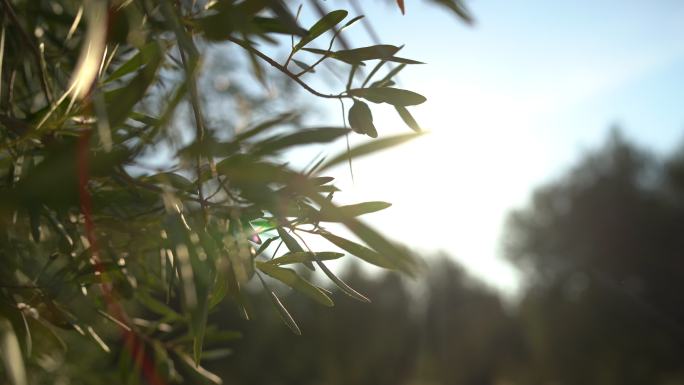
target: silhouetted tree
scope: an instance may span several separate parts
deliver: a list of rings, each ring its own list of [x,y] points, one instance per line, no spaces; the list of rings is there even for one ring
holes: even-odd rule
[[[519,310],[531,357],[530,367],[524,381],[528,383],[599,384],[638,384],[683,381],[684,372],[680,359],[684,354],[684,265],[680,262],[684,251],[683,169],[682,156],[676,154],[663,163],[625,140],[615,131],[602,149],[587,155],[571,172],[535,192],[529,207],[510,216],[507,256],[525,271],[526,293]]]

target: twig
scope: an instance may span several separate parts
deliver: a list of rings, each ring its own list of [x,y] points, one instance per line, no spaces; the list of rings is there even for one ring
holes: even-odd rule
[[[332,99],[353,98],[349,95],[341,94],[337,95],[331,94],[324,94],[312,88],[285,67],[281,65],[266,55],[245,42],[229,36],[228,40],[251,52],[299,84],[307,91],[319,97]]]
[[[196,142],[201,146],[204,140],[205,130],[198,94],[196,80],[196,72],[198,65],[198,61],[197,57],[192,57],[192,63],[189,63],[184,52],[183,48],[179,45],[180,56],[186,71],[187,80],[189,84],[190,99],[195,120],[196,132]],[[208,223],[208,213],[202,187],[201,174],[201,163],[202,159],[201,154],[198,153],[196,160],[197,184],[198,195],[205,225]]]

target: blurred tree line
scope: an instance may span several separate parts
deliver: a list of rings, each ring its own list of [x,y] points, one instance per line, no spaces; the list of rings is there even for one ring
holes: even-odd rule
[[[681,262],[684,245],[684,150],[661,161],[614,133],[600,150],[587,154],[576,167],[557,180],[536,190],[529,205],[511,214],[507,229],[506,256],[522,269],[523,288],[517,300],[507,302],[444,255],[431,258],[426,277],[415,283],[392,274],[373,276],[352,264],[344,278],[374,300],[371,305],[340,298],[334,310],[318,307],[292,294],[283,299],[300,318],[303,336],[292,336],[277,318],[264,311],[251,323],[241,323],[238,316],[225,308],[216,314],[223,323],[239,325],[245,336],[232,345],[238,353],[208,364],[230,384],[357,384],[364,385],[441,384],[684,384],[684,327],[684,268]],[[266,298],[255,306],[268,307]]]

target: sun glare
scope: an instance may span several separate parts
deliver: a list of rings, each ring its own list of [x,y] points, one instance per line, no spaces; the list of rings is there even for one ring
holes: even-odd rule
[[[393,208],[370,219],[397,240],[412,240],[410,246],[420,250],[442,250],[462,261],[469,270],[482,277],[491,284],[505,290],[517,288],[517,279],[511,267],[498,257],[500,231],[505,212],[523,202],[527,194],[528,182],[543,157],[543,149],[530,147],[532,131],[532,113],[524,101],[511,100],[501,96],[494,98],[489,94],[472,90],[464,90],[458,95],[433,95],[432,101],[415,113],[420,123],[429,133],[395,150],[389,150],[378,156],[354,162],[356,180],[352,187],[357,197],[376,198],[393,202]],[[401,123],[393,114],[393,110],[378,115],[381,126],[400,127]],[[340,169],[341,174],[349,173]]]

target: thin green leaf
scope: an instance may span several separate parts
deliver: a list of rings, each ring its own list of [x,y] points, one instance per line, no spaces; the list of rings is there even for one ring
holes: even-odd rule
[[[391,203],[379,201],[372,202],[365,202],[351,205],[339,206],[338,209],[343,212],[346,216],[350,216],[354,217],[366,214],[383,210],[390,207]],[[317,219],[323,222],[339,222],[340,218],[335,217],[335,215],[324,210],[321,210]]]
[[[100,310],[96,311],[104,317],[110,321],[114,323],[123,329],[127,331],[131,331],[131,328],[126,324],[122,321],[109,314],[104,311]]]
[[[223,300],[228,292],[228,284],[226,279],[224,275],[218,273],[209,298],[209,309],[213,309],[217,305]]]
[[[269,261],[268,263],[276,265],[283,265],[299,263],[312,262],[319,260],[332,260],[337,259],[345,255],[344,254],[335,252],[305,252],[290,252],[283,255],[274,259]]]
[[[461,0],[432,0],[433,3],[436,3],[448,8],[456,14],[461,19],[468,24],[473,24],[474,20],[469,11],[466,9]]]
[[[92,326],[87,326],[86,329],[88,333],[91,337],[105,353],[110,353],[111,350],[101,337],[96,333]]]
[[[404,134],[382,138],[362,144],[350,150],[349,153],[345,152],[333,157],[321,166],[318,170],[319,172],[339,164],[347,161],[349,157],[357,158],[377,152],[385,149],[390,148],[421,136],[424,133],[411,133],[407,134]]]
[[[282,227],[277,227],[277,231],[279,235],[285,244],[288,249],[292,252],[300,252],[304,251],[297,241]]]
[[[332,28],[339,23],[347,16],[348,12],[345,10],[336,10],[327,14],[314,24],[308,31],[308,32],[293,49],[294,53],[316,38]]]
[[[280,237],[271,237],[273,238],[268,238],[258,249],[255,254],[255,256],[259,256],[260,255],[269,247],[272,242],[278,239],[280,239]]]
[[[27,385],[27,380],[23,357],[17,337],[12,326],[11,322],[4,318],[0,318],[0,349],[4,363],[6,372],[12,385]]]
[[[31,357],[33,348],[33,339],[31,331],[26,316],[24,312],[20,312],[22,323],[24,327],[24,344],[27,357]]]
[[[405,68],[406,64],[401,64],[392,69],[380,80],[372,83],[370,87],[389,87],[390,85],[391,79],[395,76],[402,70]]]
[[[387,61],[394,62],[406,65],[407,64],[416,65],[421,64],[425,64],[425,62],[423,62],[411,59],[401,57],[393,56],[391,57],[386,59]]]
[[[345,128],[329,127],[320,127],[316,128],[298,131],[288,135],[269,138],[256,144],[252,154],[256,156],[261,155],[272,154],[295,146],[319,143],[326,143],[331,142],[347,134],[349,130]]]
[[[297,23],[296,19],[285,5],[282,0],[263,0],[261,1],[256,1],[256,3],[266,3],[271,10],[280,21],[285,24],[291,29],[301,31],[297,34],[303,37],[306,31],[299,27]],[[242,3],[252,3],[252,1],[246,1]]]
[[[169,351],[173,353],[170,356],[174,363],[174,367],[183,377],[185,383],[198,384],[205,384],[218,385],[222,384],[221,378],[210,372],[200,366],[195,364],[190,356],[184,353],[174,349]]]
[[[330,280],[347,295],[362,302],[370,303],[371,302],[369,298],[353,289],[328,269],[321,261],[317,260],[316,263]]]
[[[314,300],[325,306],[332,307],[334,303],[322,290],[300,276],[293,269],[283,268],[266,262],[256,261],[257,268],[267,275],[280,281],[290,287],[308,296]]]
[[[353,49],[333,51],[314,48],[303,48],[302,50],[335,59],[351,65],[365,65],[363,61],[374,60],[381,60],[406,64],[425,64],[422,62],[405,58],[393,56],[401,47],[390,45],[377,45]]]
[[[321,211],[329,211],[339,218],[342,223],[363,242],[385,258],[391,258],[392,263],[396,265],[398,269],[410,275],[414,274],[418,266],[416,259],[405,247],[398,245],[390,241],[373,229],[360,221],[354,217],[349,216],[318,193],[313,193],[309,187],[309,192],[305,192],[308,196],[312,200],[321,207]]]
[[[146,307],[149,310],[170,320],[182,320],[183,317],[165,304],[155,299],[139,289],[136,293],[136,297],[140,303]]]
[[[158,42],[154,41],[143,46],[135,55],[115,69],[106,79],[103,83],[108,83],[134,72],[145,66],[148,63],[144,60],[149,57],[158,49]]]
[[[360,97],[375,103],[386,103],[397,106],[407,106],[420,104],[426,101],[425,97],[412,91],[388,87],[384,87],[380,88],[370,88],[352,89],[347,92],[353,96]]]
[[[257,135],[277,125],[288,123],[290,123],[295,120],[299,116],[295,113],[288,112],[277,115],[275,118],[260,123],[253,127],[247,129],[243,132],[236,134],[232,142],[240,143]]]
[[[406,107],[400,106],[394,106],[396,110],[402,119],[406,124],[406,125],[412,129],[417,132],[420,132],[421,130],[420,126],[418,124]]]
[[[163,58],[162,50],[157,42],[150,51],[140,51],[141,59],[146,64],[131,81],[124,86],[107,92],[104,95],[109,126],[113,129],[117,128],[128,119],[130,113],[134,106],[139,103],[154,80]]]
[[[351,19],[342,26],[339,30],[340,31],[352,25],[361,19],[365,17],[364,15],[360,15]]]
[[[286,230],[281,227],[277,227],[277,231],[279,235],[285,244],[289,251],[294,252],[303,252],[303,249],[296,240]],[[304,265],[311,270],[315,270],[313,264],[309,261],[304,261]]]
[[[283,321],[290,329],[294,333],[301,336],[301,331],[300,329],[288,311],[277,296],[269,287],[261,275],[257,274],[262,284],[267,291],[271,300],[279,315]]]
[[[389,45],[374,45],[372,46],[364,47],[346,50],[341,50],[335,51],[332,57],[350,64],[358,64],[361,62],[368,60],[383,59],[390,59],[394,54],[400,50],[400,47]]]
[[[313,68],[309,65],[299,60],[293,59],[292,62],[306,72],[315,73],[315,69]]]
[[[263,33],[275,33],[293,35],[297,35],[301,36],[305,35],[307,31],[297,26],[290,23],[283,22],[283,19],[278,18],[255,16],[252,20],[253,25],[257,28],[257,30]]]
[[[398,266],[389,258],[367,247],[330,233],[322,233],[321,235],[329,241],[342,249],[359,258],[367,262],[383,268],[392,269],[398,269]]]
[[[252,70],[252,72],[261,85],[266,89],[268,89],[268,83],[267,83],[264,71],[258,58],[251,50],[245,50],[247,56],[248,56],[249,60]]]

